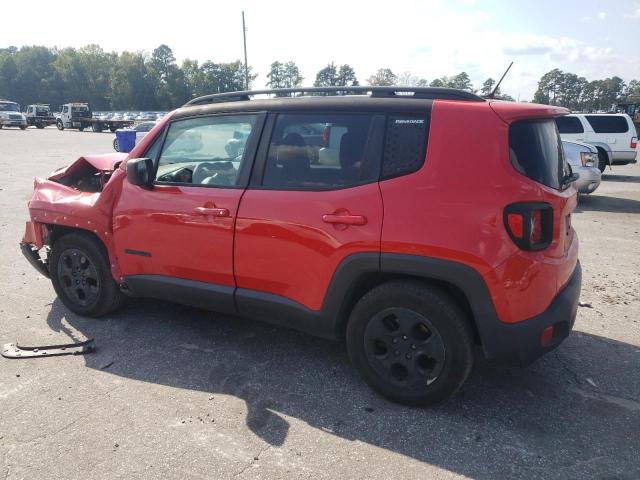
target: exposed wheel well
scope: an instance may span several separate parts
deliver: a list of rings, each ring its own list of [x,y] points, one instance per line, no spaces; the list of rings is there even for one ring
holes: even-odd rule
[[[80,228],[70,227],[62,225],[47,224],[47,228],[49,233],[44,242],[51,247],[61,237],[71,233],[80,233],[89,237],[90,237],[100,245],[103,253],[107,259],[109,258],[107,249],[103,242],[94,232]]]
[[[595,148],[597,149],[599,153],[601,153],[605,155],[609,164],[611,163],[611,161],[609,153],[606,149],[600,146],[596,146]]]
[[[341,307],[339,317],[337,324],[337,334],[338,338],[344,338],[346,330],[346,326],[351,312],[360,298],[369,291],[379,285],[388,281],[401,279],[414,280],[418,280],[430,285],[436,286],[443,290],[455,300],[465,313],[468,321],[474,333],[474,340],[476,344],[480,345],[480,335],[468,300],[463,290],[453,284],[442,280],[431,278],[418,276],[397,274],[373,273],[359,277],[344,300]]]

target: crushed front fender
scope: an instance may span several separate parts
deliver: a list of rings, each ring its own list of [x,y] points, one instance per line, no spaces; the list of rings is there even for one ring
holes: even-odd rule
[[[112,239],[112,206],[121,189],[121,183],[126,174],[122,168],[118,168],[124,156],[111,154],[103,156],[88,156],[82,157],[68,167],[58,170],[47,179],[35,178],[34,183],[34,190],[28,205],[30,215],[21,244],[21,250],[30,263],[41,273],[48,276],[48,267],[46,258],[42,259],[38,251],[52,242],[62,230],[82,230],[92,233],[103,243],[108,254],[112,276],[116,281],[120,281],[120,273]]]

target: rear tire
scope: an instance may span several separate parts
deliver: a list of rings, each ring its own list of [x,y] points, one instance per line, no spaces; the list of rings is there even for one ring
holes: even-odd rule
[[[608,155],[604,149],[598,148],[598,159],[599,157],[598,166],[599,170],[603,173],[609,163]]]
[[[97,317],[104,315],[120,307],[124,300],[124,296],[111,275],[107,254],[103,245],[88,233],[74,232],[60,237],[53,245],[50,260],[50,274],[53,286],[58,296],[65,306],[75,313],[86,316]]]
[[[81,126],[82,127],[78,127],[78,131],[83,132],[85,127]]]
[[[37,129],[44,129],[45,127],[45,125],[41,123],[38,123],[35,125]]]
[[[56,125],[58,129],[58,130],[62,131],[64,130],[64,126],[62,121],[61,120],[57,120]]]
[[[97,123],[94,123],[92,126],[92,128],[93,132],[97,133],[101,133],[103,129],[101,125]]]
[[[113,147],[116,152],[119,152],[119,144],[117,139],[116,137],[113,141]]]
[[[465,314],[443,290],[418,281],[410,280],[394,280],[376,287],[363,296],[354,307],[348,323],[346,336],[348,353],[354,366],[369,386],[386,398],[399,403],[415,406],[433,405],[442,402],[452,396],[465,381],[473,366],[473,335]]]
[[[27,126],[26,125],[22,125],[18,127],[22,130],[26,130]]]

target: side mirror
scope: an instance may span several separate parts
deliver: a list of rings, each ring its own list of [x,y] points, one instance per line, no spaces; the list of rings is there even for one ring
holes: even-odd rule
[[[154,170],[153,161],[149,158],[140,158],[129,160],[126,165],[127,173],[127,178],[130,183],[148,189],[152,188],[154,178]]]

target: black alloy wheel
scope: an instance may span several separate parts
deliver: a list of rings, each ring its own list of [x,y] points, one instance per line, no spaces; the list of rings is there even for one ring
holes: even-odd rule
[[[392,307],[380,312],[371,319],[365,329],[365,349],[369,363],[378,375],[386,378],[391,382],[411,390],[420,390],[434,382],[442,370],[446,356],[446,351],[442,338],[428,318],[417,312],[406,308]]]
[[[101,285],[99,276],[96,268],[86,254],[76,248],[72,248],[64,251],[60,254],[60,259],[57,265],[57,269],[56,274],[61,287],[67,298],[71,300],[79,306],[85,308],[89,307],[96,302]]]

